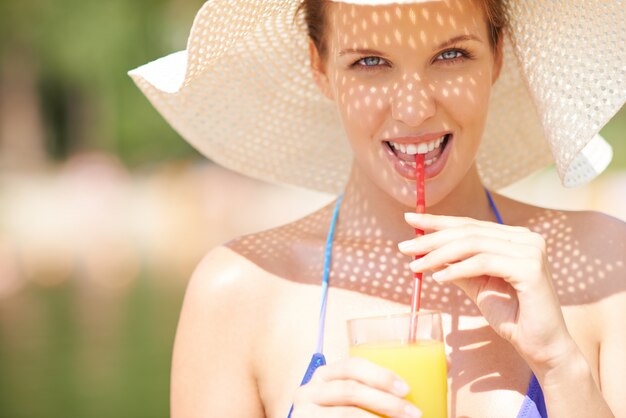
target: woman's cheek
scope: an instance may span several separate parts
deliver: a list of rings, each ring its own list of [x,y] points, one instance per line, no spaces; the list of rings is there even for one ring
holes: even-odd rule
[[[364,135],[368,137],[373,135],[384,119],[384,108],[385,101],[381,94],[363,85],[357,86],[353,86],[347,85],[345,89],[338,90],[338,103],[340,115],[349,135],[352,133],[362,137]]]
[[[491,88],[489,79],[481,72],[460,75],[453,80],[447,80],[443,83],[438,83],[437,92],[437,99],[443,109],[449,112],[453,120],[463,125],[482,125],[486,116]]]

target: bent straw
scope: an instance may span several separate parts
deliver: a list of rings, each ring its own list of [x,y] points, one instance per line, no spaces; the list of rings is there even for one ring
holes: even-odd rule
[[[412,302],[410,323],[409,342],[412,343],[416,342],[417,332],[417,313],[420,311],[422,283],[423,279],[421,271],[414,274],[413,298]],[[424,174],[424,154],[415,154],[416,172],[415,170],[416,184],[416,213],[425,213],[425,197]],[[424,236],[424,231],[416,228],[415,231],[416,237]],[[415,256],[416,260],[422,256]]]

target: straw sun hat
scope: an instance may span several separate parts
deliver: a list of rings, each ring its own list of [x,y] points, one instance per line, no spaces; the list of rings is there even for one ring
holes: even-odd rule
[[[205,3],[196,16],[185,51],[174,53],[128,72],[135,82],[160,113],[187,141],[212,160],[230,169],[270,182],[291,184],[332,193],[341,192],[348,177],[351,154],[335,104],[322,96],[314,82],[309,67],[306,26],[301,14],[293,20],[300,0],[210,0]],[[479,172],[485,185],[497,189],[516,181],[554,161],[563,184],[571,188],[586,183],[606,168],[612,157],[612,149],[597,133],[626,102],[626,2],[619,0],[504,0],[507,23],[504,40],[504,63],[500,77],[493,88],[487,121],[478,157]],[[359,4],[408,3],[412,0],[333,0]]]

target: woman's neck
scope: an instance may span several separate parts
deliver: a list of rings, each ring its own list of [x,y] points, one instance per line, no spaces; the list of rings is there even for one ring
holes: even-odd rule
[[[414,231],[404,220],[404,212],[415,212],[415,207],[406,206],[391,196],[366,177],[359,169],[354,163],[344,194],[337,229],[337,236],[348,239],[371,238],[390,240],[395,242],[408,239],[414,236]],[[475,219],[495,221],[495,217],[491,209],[476,168],[475,163],[460,183],[445,197],[434,205],[428,205],[428,196],[426,196],[426,213],[470,217]]]

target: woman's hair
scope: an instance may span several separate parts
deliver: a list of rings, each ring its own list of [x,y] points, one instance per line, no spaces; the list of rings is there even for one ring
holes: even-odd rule
[[[304,12],[305,21],[308,29],[308,34],[315,45],[321,57],[325,58],[326,48],[324,34],[326,10],[329,0],[303,0],[296,11],[296,15],[302,11]],[[484,11],[489,33],[489,43],[494,51],[500,38],[505,22],[505,17],[503,4],[503,0],[473,0],[478,2]]]

